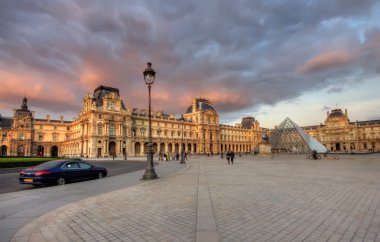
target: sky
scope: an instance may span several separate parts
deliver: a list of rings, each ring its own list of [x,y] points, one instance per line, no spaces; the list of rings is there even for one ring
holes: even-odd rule
[[[0,0],[0,115],[11,117],[14,109],[20,108],[24,95],[28,98],[29,109],[36,112],[36,118],[45,118],[47,114],[56,119],[63,114],[66,121],[78,116],[82,106],[83,97],[100,85],[118,88],[125,104],[129,108],[147,109],[148,92],[142,74],[147,62],[151,62],[157,74],[152,89],[152,110],[179,115],[191,105],[193,97],[202,97],[210,100],[218,113],[222,124],[240,123],[242,117],[249,116],[255,117],[262,127],[272,128],[288,117],[301,126],[317,125],[325,121],[327,111],[337,108],[347,109],[351,121],[380,119],[380,1],[370,0],[264,0],[260,1],[200,0],[186,1],[134,0],[32,0]]]

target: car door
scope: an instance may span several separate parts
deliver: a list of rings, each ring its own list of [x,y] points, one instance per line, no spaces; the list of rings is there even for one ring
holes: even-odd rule
[[[66,162],[68,163],[64,164],[62,168],[64,176],[70,181],[80,180],[81,175],[81,171],[78,162]]]
[[[93,169],[92,170],[93,166],[87,163],[83,162],[78,162],[78,164],[80,168],[82,177],[84,178],[82,179],[89,179],[95,177],[95,173]]]

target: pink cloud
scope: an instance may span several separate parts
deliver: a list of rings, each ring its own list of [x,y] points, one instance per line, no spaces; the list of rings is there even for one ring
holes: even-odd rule
[[[82,87],[86,90],[90,90],[94,89],[94,87],[99,85],[107,78],[104,78],[102,74],[101,74],[93,68],[88,67],[84,67],[83,70],[81,70],[79,82]]]
[[[304,74],[313,72],[326,70],[332,68],[339,67],[349,63],[353,60],[354,56],[354,55],[351,54],[341,50],[337,50],[333,51],[330,51],[322,53],[312,58],[302,65],[298,66],[296,69],[296,73],[300,74]]]
[[[2,81],[0,92],[0,95],[4,101],[9,100],[16,98],[20,99],[26,95],[27,97],[36,101],[52,102],[57,103],[75,105],[77,101],[74,94],[68,89],[56,82],[49,82],[49,80],[42,80],[41,77],[33,75],[29,73],[14,72],[0,71],[0,78]]]

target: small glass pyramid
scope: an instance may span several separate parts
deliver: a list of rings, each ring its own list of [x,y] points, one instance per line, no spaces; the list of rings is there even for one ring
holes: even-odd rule
[[[313,150],[315,150],[319,153],[323,153],[327,151],[326,147],[320,143],[315,139],[308,134],[301,128],[289,118],[286,118],[276,129],[272,131],[269,140],[272,146],[272,150],[277,152],[288,153],[309,153]]]

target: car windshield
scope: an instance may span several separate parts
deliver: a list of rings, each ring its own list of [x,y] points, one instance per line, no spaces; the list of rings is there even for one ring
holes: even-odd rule
[[[61,163],[60,161],[51,161],[44,163],[34,167],[36,169],[44,170],[46,169],[50,169],[55,167]]]

